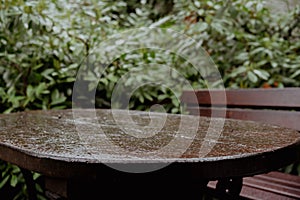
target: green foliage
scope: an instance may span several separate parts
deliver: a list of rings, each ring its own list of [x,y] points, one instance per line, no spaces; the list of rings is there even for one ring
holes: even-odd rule
[[[75,1],[71,3],[57,0],[49,2],[43,1],[7,1],[2,0],[1,23],[0,73],[4,75],[0,78],[1,112],[9,112],[27,109],[58,109],[70,107],[71,103],[72,87],[80,61],[100,42],[108,39],[110,35],[117,33],[126,29],[144,26],[156,26],[174,29],[195,39],[210,55],[219,68],[226,87],[260,87],[264,85],[277,87],[290,86],[299,86],[300,65],[299,50],[299,7],[292,12],[281,16],[273,15],[264,5],[262,1],[257,0],[213,1],[186,1],[178,0],[161,2],[153,0],[149,1],[119,1],[115,2],[89,1]],[[118,68],[109,63],[102,62],[103,65],[110,65],[107,70],[107,77],[102,77],[98,86],[98,93],[103,94],[97,101],[99,107],[109,107],[111,94],[115,84],[122,74],[149,62],[148,56],[152,53],[151,63],[173,65],[175,59],[171,60],[163,52],[131,52],[131,58],[126,60],[122,58],[117,61]],[[157,100],[157,95],[166,95],[161,89],[152,87],[152,89],[147,88],[141,89],[134,94],[130,108],[136,109],[145,103],[145,99],[150,101]],[[205,87],[199,74],[193,72],[185,76],[194,87]],[[173,96],[170,92],[166,92],[170,102]],[[180,66],[184,61],[176,63]]]
[[[201,42],[203,46],[208,52],[218,66],[223,76],[224,83],[226,87],[262,87],[264,83],[270,86],[280,87],[287,86],[299,86],[299,76],[300,60],[299,56],[300,10],[297,6],[292,12],[285,15],[281,15],[273,14],[264,6],[263,1],[238,0],[234,1],[194,1],[194,5],[187,2],[183,3],[179,0],[178,9],[183,10],[182,7],[186,8],[182,13],[184,19],[187,23],[183,27],[186,31],[185,33]]]
[[[202,83],[199,79],[199,72],[198,72],[190,66],[192,64],[186,62],[183,58],[179,57],[173,53],[162,52],[154,50],[144,49],[139,49],[122,56],[107,67],[98,85],[93,87],[97,87],[96,104],[100,107],[105,107],[124,108],[124,104],[118,104],[123,100],[116,101],[117,105],[115,104],[111,105],[112,93],[118,91],[115,86],[118,84],[122,84],[122,89],[119,93],[124,96],[119,96],[119,98],[130,99],[128,107],[135,110],[149,110],[153,105],[158,104],[163,105],[166,112],[179,113],[180,111],[180,105],[178,97],[180,96],[182,90],[182,86],[185,80],[189,79],[191,83],[194,82],[194,86],[199,88]],[[91,76],[84,77],[84,80],[96,81],[99,77],[91,75]],[[170,70],[167,66],[172,66],[176,71]],[[123,81],[119,79],[121,79],[126,79]]]
[[[27,195],[27,189],[24,178],[23,177],[20,170],[17,166],[7,163],[0,161],[0,172],[1,170],[0,178],[1,176],[0,183],[0,190],[4,188],[7,189],[14,190],[11,188],[15,188],[17,192],[15,193],[13,198],[14,200],[21,199],[26,199]],[[40,174],[36,173],[33,173],[33,178],[36,183],[35,185],[37,193],[38,199],[43,200],[45,200],[44,193],[43,195],[43,190],[40,185],[42,179],[41,178]],[[7,198],[7,196],[1,196],[1,198]],[[11,196],[11,194],[8,195]]]
[[[163,1],[155,0],[107,1],[89,0],[83,1],[79,0],[67,1],[62,0],[40,1],[12,0],[0,0],[0,113],[6,113],[20,111],[28,109],[57,109],[70,108],[72,104],[73,85],[80,64],[98,44],[114,35],[130,28],[144,27],[154,27],[171,28],[196,40],[211,57],[218,67],[222,75],[225,87],[235,88],[240,87],[273,87],[300,86],[300,7],[295,7],[294,11],[281,15],[273,14],[266,8],[261,0],[234,0],[230,1],[214,0],[169,0]],[[174,73],[170,75],[172,81],[179,80],[174,82],[174,90],[158,85],[147,85],[138,88],[131,94],[124,94],[130,97],[129,108],[147,110],[154,104],[163,104],[166,111],[176,113],[180,113],[180,105],[176,96],[180,95],[182,79],[186,79],[194,88],[207,87],[207,83],[195,69],[184,59],[174,54],[162,51],[141,48],[141,49],[125,54],[111,63],[107,63],[105,58],[101,57],[96,61],[107,67],[102,77],[97,77],[93,71],[84,79],[88,81],[99,80],[98,84],[90,84],[85,90],[97,89],[96,107],[111,107],[111,100],[114,89],[120,78],[130,72],[135,71],[138,75],[129,77],[124,83],[129,91],[134,89],[134,84],[154,81],[164,73],[161,65],[170,66],[177,70],[182,77]],[[12,186],[24,185],[24,181],[18,169],[14,166],[1,162],[0,166],[2,173],[0,181],[0,188],[8,184]],[[21,199],[27,197],[24,190],[15,199]],[[158,40],[156,38],[148,38],[149,42]],[[145,70],[145,65],[152,66]]]

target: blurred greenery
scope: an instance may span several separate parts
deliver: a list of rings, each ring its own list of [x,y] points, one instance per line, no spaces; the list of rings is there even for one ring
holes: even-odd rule
[[[300,7],[298,6],[288,13],[280,15],[270,12],[262,0],[233,0],[229,1],[215,0],[195,0],[191,1],[177,0],[168,0],[164,1],[154,0],[107,1],[91,0],[47,0],[34,1],[26,0],[0,0],[0,113],[7,113],[21,111],[29,109],[62,109],[72,107],[73,86],[77,72],[83,61],[98,44],[116,34],[132,28],[147,27],[157,27],[173,29],[194,39],[211,57],[221,73],[225,87],[231,88],[270,87],[300,87]],[[150,70],[139,73],[126,81],[127,86],[134,85],[136,81],[155,81],[160,72],[159,65],[173,66],[195,88],[207,87],[207,83],[198,71],[194,69],[186,60],[172,53],[142,48],[124,55],[108,64],[104,58],[99,57],[97,61],[103,66],[107,66],[101,78],[94,73],[84,79],[88,81],[99,79],[99,84],[90,84],[85,90],[91,90],[96,89],[97,95],[95,103],[97,107],[106,108],[111,107],[111,99],[114,88],[121,76],[134,70],[138,71],[146,65],[153,65],[156,73],[149,76]],[[155,85],[146,85],[136,89],[130,98],[129,109],[147,110],[152,104],[163,104],[166,111],[176,113],[180,112],[180,104],[175,94],[180,94],[181,87],[176,87],[175,91]],[[15,166],[1,161],[0,168],[1,172],[0,187],[20,187],[14,199],[27,199],[26,186],[20,170]],[[119,44],[111,44],[112,49]],[[158,38],[148,38],[154,41]],[[41,194],[43,189],[38,188]],[[40,194],[39,198],[44,199]]]

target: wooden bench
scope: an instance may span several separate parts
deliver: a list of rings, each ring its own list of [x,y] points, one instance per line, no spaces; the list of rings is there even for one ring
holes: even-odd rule
[[[224,90],[206,90],[184,91],[180,101],[187,104],[187,109],[190,114],[197,115],[206,116],[210,117],[213,113],[214,117],[224,117],[224,112],[227,118],[256,121],[291,128],[300,131],[300,88],[289,88],[279,89],[272,88],[270,89],[225,89],[226,99],[224,102]],[[284,172],[275,171],[267,174],[258,175],[251,177],[247,177],[243,179],[243,185],[241,193],[241,198],[252,199],[270,199],[274,200],[279,199],[300,199],[300,176],[283,173]],[[209,192],[216,188],[217,183],[212,181],[208,183]],[[296,174],[298,164],[296,163],[293,168],[292,173]],[[214,105],[211,105],[211,99],[214,99]]]

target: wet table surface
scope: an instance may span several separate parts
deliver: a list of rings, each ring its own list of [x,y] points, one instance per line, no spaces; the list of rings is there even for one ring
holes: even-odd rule
[[[178,115],[159,113],[135,111],[115,110],[66,110],[56,111],[32,111],[0,115],[0,158],[26,168],[50,175],[65,176],[71,176],[81,170],[83,165],[97,166],[106,165],[121,171],[137,172],[150,171],[161,168],[170,164],[178,167],[188,164],[192,169],[196,168],[200,176],[211,178],[227,175],[232,176],[254,174],[284,166],[299,156],[300,133],[294,130],[247,121],[215,119],[185,115]],[[131,166],[141,166],[141,168],[133,169],[122,167],[126,165]],[[64,173],[64,169],[69,167],[74,169]],[[146,169],[145,164],[152,167]],[[234,164],[235,168],[229,167]]]
[[[123,198],[126,192],[128,198],[132,198],[132,186],[142,193],[148,193],[148,188],[159,192],[151,192],[153,199],[158,194],[165,194],[164,200],[168,198],[170,193],[174,193],[174,198],[178,198],[176,191],[181,191],[184,199],[187,193],[194,197],[198,196],[198,189],[191,190],[192,184],[186,184],[195,181],[202,184],[201,188],[204,188],[209,180],[218,180],[234,178],[238,178],[238,192],[241,187],[241,177],[253,175],[271,171],[287,165],[299,159],[300,149],[300,135],[298,131],[255,122],[181,115],[137,111],[115,110],[81,110],[39,111],[31,111],[0,115],[0,159],[13,163],[24,169],[42,173],[46,178],[46,189],[69,199],[85,199],[99,194],[99,186],[105,191],[111,191],[111,187],[123,192],[114,193],[114,198]],[[107,192],[104,198],[112,198],[112,193]],[[143,185],[147,185],[146,190]],[[191,191],[196,191],[195,195]],[[141,197],[137,195],[137,200]]]

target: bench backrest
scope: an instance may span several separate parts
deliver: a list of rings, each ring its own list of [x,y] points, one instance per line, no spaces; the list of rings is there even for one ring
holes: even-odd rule
[[[226,118],[232,118],[236,119],[257,121],[286,127],[300,130],[300,88],[285,88],[281,89],[277,88],[264,89],[257,88],[259,89],[226,89],[225,91],[227,102],[224,101],[224,90],[206,90],[184,91],[180,101],[187,104],[187,109],[190,114],[201,114],[199,115],[211,117],[212,109],[214,112],[214,116],[218,117],[218,111],[221,117],[226,106]],[[214,96],[214,106],[211,105],[211,96]]]

